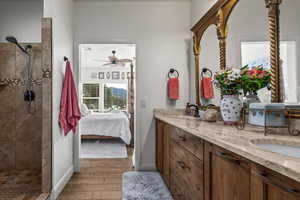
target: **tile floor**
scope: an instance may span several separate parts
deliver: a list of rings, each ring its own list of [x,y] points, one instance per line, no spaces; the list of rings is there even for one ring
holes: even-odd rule
[[[35,200],[39,198],[41,194],[41,175],[39,171],[23,170],[14,170],[12,171],[0,172],[0,200]]]

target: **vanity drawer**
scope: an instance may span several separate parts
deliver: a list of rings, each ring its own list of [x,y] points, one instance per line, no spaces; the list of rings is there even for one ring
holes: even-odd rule
[[[172,129],[170,135],[173,141],[180,145],[189,151],[197,157],[198,159],[203,160],[204,147],[204,143],[202,139],[184,131],[179,129],[175,127],[172,127]]]
[[[181,185],[188,194],[190,194],[189,200],[195,199],[199,200],[203,199],[204,186],[203,165],[203,161],[200,160],[191,153],[173,141],[171,143],[170,150],[171,156],[170,154],[171,176],[171,185],[175,179],[181,180]]]

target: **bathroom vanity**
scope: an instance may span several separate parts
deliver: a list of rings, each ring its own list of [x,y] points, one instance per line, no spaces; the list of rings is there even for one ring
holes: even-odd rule
[[[238,130],[234,127],[223,125],[221,122],[213,123],[204,122],[192,117],[186,116],[181,111],[155,109],[154,114],[156,121],[156,160],[157,168],[171,192],[175,200],[288,200],[300,200],[300,159],[292,155],[285,155],[281,153],[276,153],[265,148],[263,144],[270,145],[280,145],[288,147],[293,147],[296,151],[300,149],[300,137],[282,136],[277,135],[264,136],[263,129],[254,127],[246,127],[243,131]]]

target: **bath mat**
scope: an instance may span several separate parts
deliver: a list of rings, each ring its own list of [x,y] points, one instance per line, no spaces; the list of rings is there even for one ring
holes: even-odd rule
[[[173,199],[168,189],[165,185],[161,177],[158,172],[127,172],[123,174],[123,189],[122,193],[123,195],[122,200],[173,200]]]
[[[125,143],[118,139],[113,139],[95,140],[91,139],[85,140],[85,139],[81,141],[81,158],[89,158],[93,159],[104,158],[127,158],[127,151]]]

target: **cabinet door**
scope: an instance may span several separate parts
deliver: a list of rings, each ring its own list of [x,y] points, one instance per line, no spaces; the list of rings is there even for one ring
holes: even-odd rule
[[[206,156],[205,163],[205,195],[207,200],[250,200],[250,181],[251,177],[250,164],[246,161],[235,155],[229,152],[215,146],[210,145],[206,145],[205,156]]]
[[[163,170],[163,139],[164,125],[166,125],[162,122],[158,120],[156,120],[156,165],[157,169],[161,174]]]
[[[299,200],[300,198],[300,184],[295,182],[288,178],[265,169],[261,170],[254,169],[252,170],[251,185],[251,200]]]

